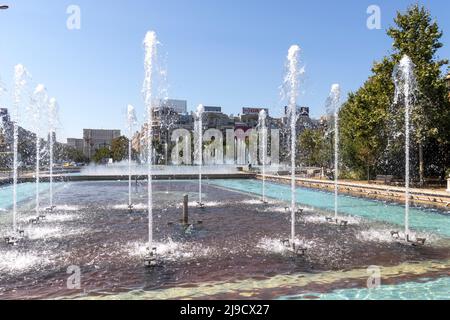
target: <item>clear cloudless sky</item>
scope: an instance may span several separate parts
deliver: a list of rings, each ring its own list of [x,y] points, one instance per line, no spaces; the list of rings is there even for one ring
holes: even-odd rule
[[[226,113],[240,114],[242,107],[256,106],[268,107],[273,116],[281,115],[280,85],[283,79],[285,60],[289,46],[296,43],[302,48],[302,60],[307,69],[298,104],[310,106],[312,116],[317,117],[324,113],[324,102],[333,83],[341,84],[344,94],[357,89],[369,76],[372,63],[390,52],[392,40],[386,35],[386,30],[392,23],[397,10],[404,11],[414,1],[396,0],[344,0],[340,1],[272,0],[80,0],[0,0],[12,8],[0,12],[0,76],[11,93],[14,64],[23,63],[33,76],[34,82],[45,84],[51,96],[56,97],[60,105],[60,128],[57,139],[63,142],[66,137],[82,137],[82,128],[125,128],[126,104],[136,105],[138,117],[143,121],[144,111],[141,93],[143,78],[143,54],[142,41],[148,29],[156,31],[166,55],[168,70],[169,98],[188,99],[188,108],[192,111],[199,104],[222,106]],[[444,31],[443,42],[445,46],[438,53],[443,58],[450,58],[450,2],[446,0],[423,1]],[[366,27],[367,9],[373,3],[381,8],[382,30],[370,30]],[[66,29],[67,7],[73,4],[81,8],[81,30]],[[10,100],[4,98],[1,103],[9,108]]]

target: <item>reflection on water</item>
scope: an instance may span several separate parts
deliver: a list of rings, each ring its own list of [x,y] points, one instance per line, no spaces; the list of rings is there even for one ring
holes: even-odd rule
[[[450,277],[444,277],[436,280],[432,280],[426,278],[419,281],[402,283],[397,285],[381,285],[380,287],[371,289],[363,288],[344,289],[338,290],[328,293],[311,293],[300,295],[283,297],[280,299],[291,300],[309,299],[332,300],[450,300],[450,295],[449,291],[450,285]]]
[[[285,286],[293,279],[311,279],[305,285],[327,284],[322,290],[334,289],[335,282],[360,273],[345,273],[341,270],[354,270],[372,265],[380,265],[391,268],[407,261],[417,261],[421,264],[450,258],[448,240],[435,235],[431,243],[422,248],[402,245],[376,236],[367,238],[368,234],[375,232],[386,237],[393,226],[356,216],[346,229],[324,221],[326,214],[308,205],[296,223],[298,245],[309,249],[304,257],[293,257],[280,242],[290,236],[290,214],[283,208],[287,205],[282,200],[271,200],[269,204],[259,202],[260,197],[215,186],[213,181],[203,187],[206,209],[201,209],[194,203],[190,203],[189,218],[193,226],[188,228],[180,225],[182,196],[187,193],[191,199],[196,199],[196,181],[159,181],[154,184],[155,208],[155,224],[154,235],[160,264],[153,270],[144,268],[142,258],[146,251],[147,223],[146,207],[140,204],[146,203],[146,185],[135,186],[133,197],[136,208],[131,214],[126,206],[128,199],[128,182],[85,182],[69,183],[56,190],[54,201],[58,205],[55,212],[46,212],[47,218],[36,226],[27,224],[28,219],[33,217],[33,199],[20,202],[20,216],[27,238],[14,247],[7,247],[4,243],[0,244],[0,298],[35,298],[123,296],[179,297],[184,291],[190,297],[200,297],[212,294],[230,298],[243,294],[274,298],[299,292],[286,292]],[[82,290],[70,290],[66,288],[68,266],[80,266],[82,278]],[[10,223],[2,219],[0,233],[4,235]],[[440,269],[423,268],[423,272],[441,273]],[[279,288],[268,295],[266,288]],[[219,283],[217,287],[207,287],[208,283]],[[43,193],[42,203],[48,200]],[[312,278],[313,274],[325,278]]]
[[[377,221],[383,221],[402,226],[404,222],[404,206],[396,204],[390,204],[380,201],[341,195],[339,199],[339,206],[340,214],[344,214],[351,215]],[[410,225],[412,229],[424,230],[450,237],[450,215],[443,211],[415,208],[410,210]],[[297,188],[296,201],[301,204],[330,212],[334,212],[334,196],[332,193],[302,188]],[[211,182],[218,186],[256,194],[259,194],[261,189],[261,182],[256,180],[246,180],[215,180]],[[268,197],[288,201],[290,197],[290,190],[288,185],[273,183],[266,184],[266,192]]]

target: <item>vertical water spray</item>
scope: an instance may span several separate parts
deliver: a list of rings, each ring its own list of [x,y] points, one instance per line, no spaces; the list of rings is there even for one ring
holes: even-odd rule
[[[409,219],[410,197],[410,133],[411,131],[410,116],[412,105],[415,98],[415,94],[417,86],[414,70],[415,67],[411,59],[406,55],[404,55],[399,64],[395,67],[394,72],[395,95],[394,104],[398,104],[401,98],[403,98],[405,110],[404,109],[405,132],[405,237],[409,237],[410,230],[409,229]]]
[[[202,206],[202,177],[203,155],[203,117],[204,109],[203,105],[199,105],[197,108],[196,115],[195,130],[197,138],[197,155],[198,159],[199,177],[198,181],[199,183],[199,206]]]
[[[134,107],[132,105],[128,105],[127,108],[127,117],[128,133],[129,137],[128,146],[128,174],[129,178],[128,185],[129,189],[128,196],[128,204],[130,211],[132,208],[132,198],[131,194],[132,184],[132,145],[133,131],[133,127],[136,123],[136,116]]]
[[[18,127],[19,117],[20,111],[19,111],[23,93],[28,83],[30,77],[28,72],[23,65],[19,64],[14,67],[14,82],[12,111],[13,133],[13,232],[17,232],[17,195],[18,173],[19,162],[18,159]]]
[[[58,116],[58,106],[57,102],[55,98],[51,98],[49,102],[48,108],[49,126],[49,194],[50,210],[53,210],[54,206],[53,197],[53,175],[54,153],[54,136],[56,132],[57,122]]]
[[[266,176],[266,168],[267,146],[267,124],[266,126],[267,115],[265,110],[261,110],[259,116],[259,128],[261,131],[261,136],[260,134],[261,140],[261,149],[260,147],[262,166],[262,200],[265,204],[266,200],[265,184]]]
[[[36,205],[35,209],[38,217],[40,214],[40,168],[41,146],[40,132],[41,122],[41,111],[47,106],[48,102],[48,98],[45,86],[41,84],[38,84],[33,94],[32,100],[30,106],[29,111],[35,131],[36,137],[36,160],[35,173],[36,195]]]
[[[144,40],[144,48],[145,52],[144,63],[145,75],[143,87],[144,100],[147,114],[147,153],[148,151],[147,160],[148,168],[147,172],[148,182],[148,240],[149,250],[152,250],[153,238],[153,219],[152,196],[152,170],[153,152],[152,141],[153,135],[152,131],[153,119],[153,76],[155,71],[155,67],[154,65],[156,61],[157,51],[157,45],[158,43],[155,31],[148,31]]]
[[[303,71],[299,66],[299,60],[300,48],[298,45],[294,45],[289,48],[287,59],[287,73],[284,81],[287,92],[286,92],[288,99],[288,114],[290,123],[291,141],[291,237],[292,245],[294,245],[295,237],[295,225],[296,203],[296,186],[295,171],[296,167],[295,163],[296,153],[296,143],[297,105],[297,100],[299,85],[299,76]]]
[[[335,198],[334,196],[335,219],[338,219],[338,196],[339,188],[338,184],[339,174],[339,121],[340,99],[340,88],[339,84],[333,84],[331,90],[329,97],[327,101],[327,112],[330,118],[334,120],[334,125],[333,123],[334,131],[334,171],[335,169],[334,178],[334,184]]]

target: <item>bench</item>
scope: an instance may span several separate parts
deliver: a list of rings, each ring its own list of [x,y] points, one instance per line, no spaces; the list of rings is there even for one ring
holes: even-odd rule
[[[393,182],[394,178],[392,175],[377,175],[376,178],[375,183],[380,184],[391,184]]]
[[[425,186],[431,187],[429,186],[439,187],[445,184],[445,181],[439,177],[426,177],[428,178],[424,178],[424,182]]]

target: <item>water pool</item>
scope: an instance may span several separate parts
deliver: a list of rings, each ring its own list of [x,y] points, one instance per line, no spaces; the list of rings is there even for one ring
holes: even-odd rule
[[[374,220],[387,221],[383,214],[393,211],[400,225],[403,217],[403,206],[343,196],[340,199],[342,213],[358,215],[358,211],[375,215],[364,223],[353,225],[341,231],[325,223],[297,223],[298,233],[309,248],[306,258],[294,259],[284,252],[279,240],[289,236],[290,216],[284,209],[284,201],[289,199],[289,187],[268,182],[268,195],[281,200],[263,204],[258,200],[261,183],[257,181],[211,180],[203,188],[206,210],[199,210],[193,203],[190,213],[192,221],[203,220],[202,226],[190,233],[168,223],[179,220],[183,195],[188,193],[192,202],[197,198],[197,181],[154,181],[154,235],[159,247],[162,266],[152,273],[142,267],[142,254],[145,250],[147,233],[146,183],[133,184],[133,200],[137,210],[131,214],[127,211],[128,185],[126,181],[94,181],[62,183],[55,190],[55,203],[59,207],[43,224],[25,226],[29,237],[12,250],[0,244],[0,298],[42,298],[46,299],[67,297],[96,298],[104,294],[106,298],[135,297],[134,292],[142,292],[136,298],[148,299],[185,298],[241,298],[250,293],[256,298],[285,299],[301,299],[313,295],[321,299],[345,298],[350,299],[366,299],[364,289],[348,289],[348,284],[364,286],[367,265],[383,266],[383,279],[396,284],[390,291],[400,291],[405,298],[428,288],[427,295],[430,299],[441,299],[448,280],[434,280],[447,276],[449,254],[448,247],[428,245],[418,250],[412,247],[398,246],[394,243],[359,239],[360,231],[385,230],[385,224]],[[333,208],[333,194],[299,188],[297,196],[300,203],[327,210]],[[34,205],[35,184],[19,184],[21,219],[26,222],[35,212],[25,209]],[[83,292],[68,290],[63,280],[58,287],[51,284],[67,277],[67,268],[72,265],[80,266],[83,276]],[[437,230],[433,216],[441,217],[442,231],[446,226],[448,216],[427,210],[414,209],[413,213],[431,221],[430,230]],[[12,192],[10,187],[0,189],[1,199],[9,201]],[[42,203],[47,202],[48,184],[42,184]],[[10,221],[0,219],[0,232],[10,225]],[[308,210],[304,216],[316,216],[316,212]],[[401,264],[412,261],[413,265],[405,269]],[[2,202],[1,207],[8,209],[8,202]],[[437,267],[426,267],[435,260]],[[386,293],[380,298],[389,299],[390,295]],[[383,286],[380,290],[391,288]]]
[[[22,183],[17,185],[17,199],[18,203],[21,202],[32,199],[36,193],[36,183]],[[0,211],[5,211],[11,208],[13,204],[13,188],[10,184],[9,186],[0,187]],[[40,183],[40,193],[43,193],[49,190],[49,183]],[[55,183],[55,187],[59,184]]]
[[[372,220],[381,221],[403,226],[404,222],[404,207],[398,204],[389,203],[350,196],[340,195],[338,200],[339,206],[339,212],[342,214],[362,217]],[[421,208],[410,208],[410,228],[420,231],[429,231],[446,237],[450,237],[450,216],[447,212]],[[325,191],[321,191],[297,187],[296,192],[296,199],[299,204],[332,212],[334,212],[334,194]],[[210,180],[211,184],[223,187],[229,189],[241,191],[253,194],[261,194],[262,182],[257,180]],[[290,201],[291,195],[290,185],[288,185],[266,182],[266,195],[272,198],[286,201]]]
[[[331,300],[450,300],[450,294],[449,290],[450,286],[450,277],[444,277],[435,280],[423,279],[419,282],[407,282],[395,285],[381,285],[380,287],[372,289],[363,288],[355,289],[343,289],[337,290],[327,293],[311,293],[293,296],[280,297],[281,300],[299,300],[308,299]]]

